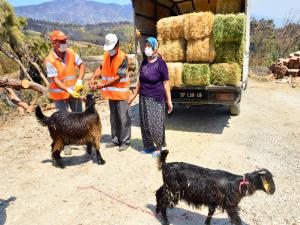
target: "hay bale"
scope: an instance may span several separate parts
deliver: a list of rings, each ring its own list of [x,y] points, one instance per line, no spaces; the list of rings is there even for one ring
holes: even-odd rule
[[[169,17],[161,19],[157,22],[157,33],[159,38],[165,41],[167,40],[171,40],[184,38],[184,30],[183,25],[184,17],[183,15],[179,15],[181,16]]]
[[[215,62],[218,63],[237,63],[241,66],[243,65],[244,55],[245,46],[245,42],[243,41],[241,44],[237,43],[224,43],[221,45],[217,45],[216,48],[216,53]]]
[[[182,79],[183,65],[182,63],[167,63],[168,70],[169,76],[170,86],[171,90],[173,87],[179,87],[183,85]]]
[[[215,64],[211,65],[211,70],[210,83],[213,85],[218,85],[223,86],[227,85],[232,86],[237,86],[240,84],[241,76],[241,70],[240,66],[236,63],[231,64],[225,63],[221,63],[219,64]]]
[[[242,6],[242,1],[240,0],[219,0],[217,1],[216,12],[218,14],[222,14],[237,13],[241,12]]]
[[[194,62],[211,63],[214,61],[216,53],[215,50],[215,46],[213,41],[212,38],[203,38],[205,39],[197,40],[191,40],[187,42],[187,55],[186,55],[188,63],[189,62]]]
[[[216,45],[220,45],[224,43],[225,42],[235,42],[239,43],[242,42],[245,32],[245,23],[246,19],[245,14],[241,13],[236,15],[235,14],[221,15],[220,14],[215,16],[214,24],[213,29],[213,37]]]
[[[201,12],[199,13],[192,13],[184,15],[184,36],[186,40],[191,40],[200,39],[204,38],[209,37],[212,35],[214,20],[214,14],[210,12]]]
[[[210,69],[209,64],[184,64],[183,69],[183,82],[185,85],[192,86],[206,86],[210,84]]]
[[[175,40],[159,41],[159,52],[162,56],[163,59],[167,62],[180,62],[185,61],[186,44],[184,39],[179,39]]]

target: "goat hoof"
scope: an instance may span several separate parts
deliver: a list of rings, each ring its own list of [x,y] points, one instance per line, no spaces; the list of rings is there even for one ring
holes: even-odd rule
[[[57,161],[56,162],[57,167],[61,168],[62,169],[66,168],[65,167],[65,166],[62,159],[61,159]]]
[[[104,165],[106,163],[105,160],[99,160],[98,163],[100,165]]]

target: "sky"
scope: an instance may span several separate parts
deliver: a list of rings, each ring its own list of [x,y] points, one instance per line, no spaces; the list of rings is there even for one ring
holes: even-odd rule
[[[278,26],[283,25],[279,23],[283,23],[282,19],[284,18],[291,13],[299,19],[300,19],[300,0],[283,0],[285,1],[279,0],[252,0],[252,8],[251,12],[252,16],[254,16],[260,19],[261,18],[274,19]],[[37,4],[48,1],[50,0],[8,0],[8,2],[15,6],[28,5],[33,4]],[[131,3],[131,0],[93,0],[96,1],[106,3],[111,3],[126,4]]]

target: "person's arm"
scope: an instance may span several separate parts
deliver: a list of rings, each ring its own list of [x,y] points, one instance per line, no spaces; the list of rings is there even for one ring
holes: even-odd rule
[[[136,83],[136,86],[134,92],[129,98],[128,103],[131,104],[137,96],[139,94],[140,88],[140,81],[139,79]]]
[[[78,78],[75,85],[75,89],[76,91],[80,91],[83,90],[84,86],[83,85],[83,79],[85,72],[85,67],[79,55],[77,54],[75,54],[75,64],[79,69],[79,73]]]
[[[163,83],[166,99],[166,100],[168,107],[168,112],[170,115],[171,111],[172,113],[173,107],[171,96],[170,83],[169,79],[169,75],[167,65],[162,59],[162,61],[160,65],[160,71],[162,75]]]
[[[93,88],[94,86],[95,80],[101,77],[102,71],[101,64],[94,72],[92,77],[90,78],[89,83],[90,88]]]

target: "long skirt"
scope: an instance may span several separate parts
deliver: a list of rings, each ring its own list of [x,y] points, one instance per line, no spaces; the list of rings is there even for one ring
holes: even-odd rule
[[[164,122],[165,118],[165,108],[163,104],[157,101],[150,97],[140,96],[139,102],[140,122],[143,144],[146,149],[151,149],[154,145],[159,149],[166,146],[165,139],[165,126]]]

